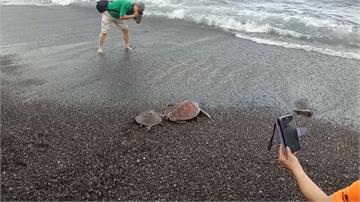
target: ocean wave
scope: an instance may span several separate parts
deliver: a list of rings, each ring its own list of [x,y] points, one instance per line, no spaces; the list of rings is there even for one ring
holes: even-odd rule
[[[269,45],[278,46],[293,49],[298,49],[308,51],[312,51],[328,55],[336,56],[346,58],[350,58],[360,60],[360,52],[357,52],[339,51],[328,48],[315,47],[310,45],[297,44],[281,41],[271,40],[262,38],[254,37],[250,37],[239,33],[234,35],[236,35],[236,37],[252,41],[257,43]]]
[[[227,30],[231,30],[251,34],[268,34],[273,36],[293,38],[321,42],[325,44],[350,46],[360,48],[360,34],[354,29],[353,25],[340,25],[336,26],[331,24],[330,20],[318,21],[322,23],[315,23],[315,22],[304,24],[295,17],[289,18],[288,19],[278,16],[278,18],[283,20],[268,20],[273,16],[267,17],[263,17],[260,19],[253,16],[249,17],[249,16],[243,18],[236,16],[221,16],[214,14],[209,14],[205,15],[196,13],[192,13],[184,9],[177,9],[170,12],[168,11],[151,11],[146,15],[155,16],[167,17],[171,19],[182,19],[202,24],[218,27]],[[324,24],[323,28],[320,24]],[[281,23],[284,26],[280,26]],[[292,30],[288,28],[294,28]],[[316,24],[316,26],[312,25]]]

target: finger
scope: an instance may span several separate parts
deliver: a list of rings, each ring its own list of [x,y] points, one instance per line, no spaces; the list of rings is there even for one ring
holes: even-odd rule
[[[283,158],[284,154],[284,147],[281,143],[279,149],[279,158]]]
[[[286,150],[287,154],[292,154],[290,147],[286,147]]]

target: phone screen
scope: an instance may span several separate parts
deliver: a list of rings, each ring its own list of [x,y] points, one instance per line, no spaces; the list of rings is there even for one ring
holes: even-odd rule
[[[298,134],[294,117],[293,115],[287,115],[289,116],[280,117],[278,123],[279,121],[281,131],[285,146],[290,147],[291,151],[293,152],[298,151],[300,150],[300,146]]]

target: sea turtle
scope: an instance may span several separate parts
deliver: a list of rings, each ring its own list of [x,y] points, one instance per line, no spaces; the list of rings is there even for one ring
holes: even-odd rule
[[[189,120],[194,118],[198,116],[200,112],[201,112],[207,116],[209,118],[211,118],[211,116],[206,112],[199,107],[199,103],[189,100],[185,100],[187,101],[184,101],[175,105],[171,106],[166,110],[164,114],[165,118],[169,119],[170,121],[174,121],[179,122]]]
[[[303,115],[309,117],[310,117],[314,114],[313,113],[311,110],[307,109],[295,109],[293,110],[296,114]]]
[[[308,100],[306,99],[300,99],[296,101],[295,100],[294,106],[295,104],[296,109],[292,110],[297,114],[305,116],[310,117],[313,115],[313,111],[310,109]]]
[[[142,15],[139,15],[135,17],[134,20],[137,24],[140,24],[142,20]]]
[[[135,117],[135,121],[141,125],[146,127],[149,130],[152,128],[150,127],[160,124],[162,120],[161,115],[157,112],[153,110],[148,110],[143,112],[142,112],[138,115]]]

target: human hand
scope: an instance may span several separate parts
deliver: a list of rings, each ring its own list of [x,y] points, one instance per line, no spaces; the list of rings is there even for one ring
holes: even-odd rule
[[[279,153],[279,163],[288,170],[294,173],[297,171],[302,169],[302,168],[298,160],[294,154],[293,155],[289,147],[286,147],[286,151],[283,144],[280,144]]]
[[[136,18],[139,14],[139,9],[136,5],[133,10],[133,13]]]

